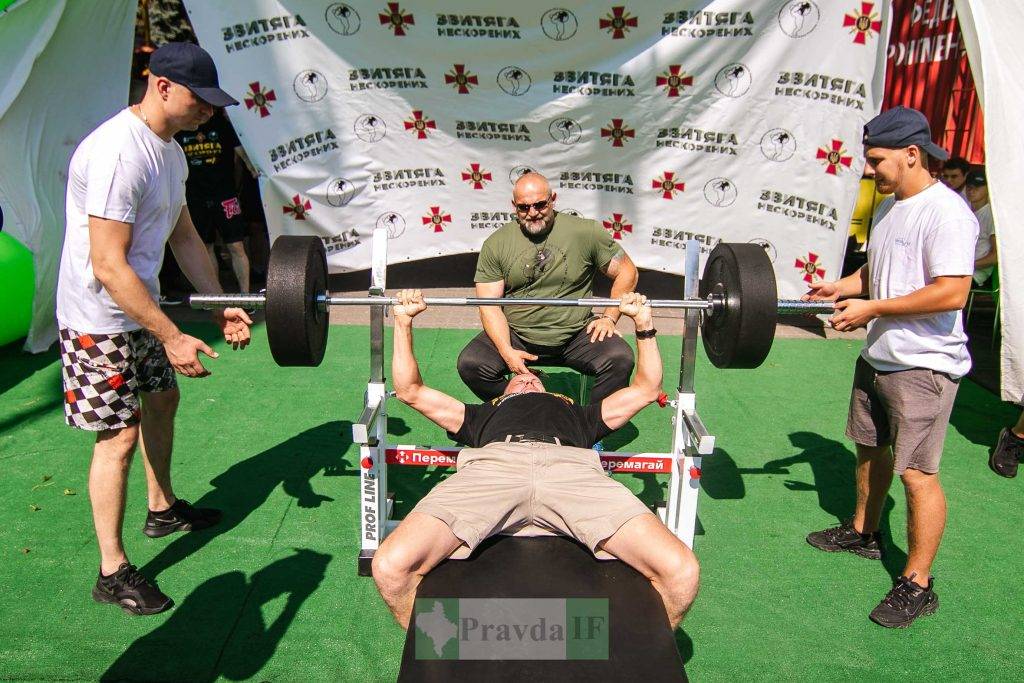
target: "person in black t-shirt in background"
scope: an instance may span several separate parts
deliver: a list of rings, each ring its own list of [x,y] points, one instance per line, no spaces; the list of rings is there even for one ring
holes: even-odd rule
[[[502,533],[554,533],[575,538],[601,559],[618,558],[649,578],[662,597],[669,623],[676,628],[696,596],[700,568],[694,554],[628,489],[605,474],[597,453],[587,447],[626,423],[661,394],[662,367],[649,306],[644,295],[624,293],[618,311],[634,319],[637,341],[636,373],[631,383],[595,404],[581,406],[564,396],[546,392],[538,376],[528,373],[515,375],[501,396],[485,404],[467,405],[424,384],[413,351],[412,318],[427,308],[419,290],[401,290],[394,312],[392,375],[396,396],[469,447],[458,453],[457,472],[431,490],[385,540],[372,558],[373,575],[380,593],[401,627],[408,628],[416,590],[423,576],[447,557],[458,559],[468,556],[486,537]]]
[[[269,235],[259,187],[259,173],[251,164],[247,156],[240,155],[250,172],[242,173],[239,194],[242,210],[242,215],[247,227],[247,250],[250,266],[250,288],[256,292],[265,285],[267,264],[269,259]]]
[[[183,131],[175,136],[186,156],[188,163],[188,177],[186,185],[186,201],[198,233],[207,247],[214,264],[218,263],[214,247],[218,233],[230,255],[232,267],[242,293],[250,290],[250,267],[244,244],[247,227],[244,220],[236,189],[239,169],[235,159],[246,161],[240,142],[222,110],[218,110],[208,122],[193,131]]]

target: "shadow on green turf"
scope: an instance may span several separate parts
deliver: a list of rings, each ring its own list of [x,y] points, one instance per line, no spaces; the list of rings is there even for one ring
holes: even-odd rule
[[[45,352],[36,354],[28,353],[20,349],[22,340],[0,347],[0,396],[36,372],[55,362],[59,358],[56,344]]]
[[[177,606],[162,625],[134,642],[100,677],[105,681],[136,680],[166,680],[213,681],[222,677],[231,680],[247,680],[257,675],[272,657],[306,599],[316,591],[323,579],[332,556],[306,549],[295,549],[293,555],[276,561],[247,578],[242,571],[230,571],[211,578],[202,583]],[[263,611],[277,615],[268,624]],[[283,597],[283,605],[267,605]]]
[[[677,648],[684,666],[693,658],[694,652],[694,646],[692,638],[681,627],[676,629],[675,634],[675,639]]]
[[[407,424],[404,419],[388,416],[387,421],[387,429],[389,435],[402,436],[411,432],[411,428]]]
[[[793,475],[782,480],[782,488],[792,492],[815,492],[821,509],[841,522],[853,516],[856,499],[855,466],[857,457],[844,443],[810,432],[800,431],[789,434],[790,443],[800,452],[792,456],[769,461],[759,468],[740,468],[726,450],[717,450],[712,458],[705,460],[702,488],[712,499],[741,499],[746,496],[745,475]],[[894,578],[902,573],[907,559],[906,553],[894,543],[890,526],[890,515],[895,505],[891,495],[886,497],[880,521],[884,553],[882,563],[889,575]],[[790,468],[809,465],[813,482],[801,481]],[[898,478],[893,482],[900,486]]]
[[[1005,426],[1010,426],[1017,420],[1019,413],[1016,407],[1008,403],[1002,403],[994,407],[991,400],[992,396],[987,390],[970,380],[962,380],[958,392],[950,419],[950,423],[957,432],[970,442],[992,449],[995,445],[1000,429]]]
[[[603,450],[606,452],[614,452],[621,451],[639,436],[639,431],[632,422],[629,422],[602,440]]]
[[[40,416],[52,413],[61,403],[59,387],[54,387],[54,399],[36,405],[26,410],[12,414],[0,420],[0,433],[4,433],[8,430],[27,423]]]
[[[653,474],[634,474],[631,476],[641,482],[643,488],[636,495],[643,503],[649,507],[667,500],[668,481],[659,482],[657,476]]]
[[[145,575],[154,579],[162,572],[202,548],[219,535],[230,531],[243,522],[248,515],[260,507],[279,485],[301,508],[315,508],[326,502],[333,502],[332,498],[319,494],[313,490],[310,480],[323,470],[337,476],[358,476],[359,469],[343,458],[351,446],[351,422],[335,420],[307,430],[273,447],[235,464],[210,482],[214,488],[192,502],[198,506],[223,510],[222,522],[210,529],[180,535],[140,570]]]
[[[746,496],[746,489],[741,472],[736,463],[726,450],[717,447],[712,456],[703,458],[702,463],[701,488],[706,495],[715,500],[740,500]]]
[[[37,372],[42,371],[55,362],[57,355],[56,346],[41,354],[31,354],[21,350],[22,340],[0,348],[0,396]],[[25,409],[6,414],[0,421],[0,433],[25,423],[41,415],[51,412],[61,401],[61,392],[59,371],[56,371],[52,391],[45,402],[33,404]]]

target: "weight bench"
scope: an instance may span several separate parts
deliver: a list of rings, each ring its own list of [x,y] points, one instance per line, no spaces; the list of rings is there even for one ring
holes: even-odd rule
[[[402,682],[451,681],[565,682],[602,680],[621,681],[684,681],[687,677],[660,597],[648,580],[623,562],[596,560],[587,548],[570,539],[559,537],[497,537],[486,540],[467,560],[447,560],[426,575],[418,588],[416,605],[406,638],[398,680]],[[537,614],[559,613],[557,600],[589,599],[580,612],[587,616],[567,619],[565,648],[558,652],[558,640],[535,641],[537,634],[550,635],[552,623],[546,621],[531,634],[528,628],[541,625]],[[496,641],[498,630],[484,631],[487,625],[500,626],[511,626],[512,641]],[[469,659],[489,655],[506,655],[518,648],[518,659]],[[417,614],[428,615],[423,628],[417,628]],[[516,611],[531,618],[512,618],[507,611]],[[556,659],[536,657],[542,648],[546,657],[581,657]],[[446,621],[436,624],[441,613],[451,625],[449,633]],[[484,598],[495,601],[486,606],[475,600]],[[518,601],[519,609],[501,609]]]
[[[394,500],[387,487],[388,466],[429,466],[454,468],[459,448],[387,443],[387,402],[392,396],[385,386],[384,361],[384,318],[388,303],[370,305],[370,378],[367,384],[363,410],[352,426],[353,443],[359,444],[360,488],[360,550],[358,558],[358,574],[370,576],[372,557],[382,541],[400,523],[393,518]],[[656,506],[656,512],[669,529],[688,546],[693,547],[702,457],[713,453],[715,437],[708,432],[696,409],[693,385],[700,311],[690,307],[686,312],[680,364],[680,376],[675,401],[665,396],[658,403],[672,408],[671,428],[671,450],[667,453],[642,453],[600,452],[599,457],[604,468],[613,473],[669,474],[668,498]],[[385,300],[387,249],[387,232],[379,229],[373,232],[370,298],[378,297]],[[699,244],[693,239],[687,245],[684,266],[684,298],[696,297],[698,289]]]

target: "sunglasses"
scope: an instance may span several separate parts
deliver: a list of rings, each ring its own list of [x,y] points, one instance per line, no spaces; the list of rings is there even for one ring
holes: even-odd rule
[[[531,204],[527,203],[522,204],[516,203],[515,208],[522,213],[528,213],[531,208],[539,212],[547,208],[550,202],[550,198],[545,200],[539,201]]]

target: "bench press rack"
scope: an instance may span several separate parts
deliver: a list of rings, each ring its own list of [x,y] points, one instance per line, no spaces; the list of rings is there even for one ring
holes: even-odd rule
[[[358,573],[368,577],[373,556],[382,541],[399,523],[392,518],[394,497],[387,492],[387,466],[425,466],[454,467],[459,448],[390,444],[387,440],[387,401],[394,395],[386,389],[384,369],[384,321],[387,305],[370,305],[370,373],[361,414],[352,427],[353,442],[359,446],[360,487],[360,549],[358,557]],[[600,452],[602,466],[611,473],[649,473],[670,475],[668,499],[655,506],[660,518],[675,535],[692,548],[694,539],[702,457],[713,453],[715,442],[696,410],[694,379],[698,330],[702,310],[685,308],[679,380],[675,399],[666,403],[673,408],[671,450],[667,453]],[[370,297],[385,297],[388,234],[382,228],[373,231]],[[699,277],[699,242],[688,240],[684,258],[684,298],[696,297]]]

